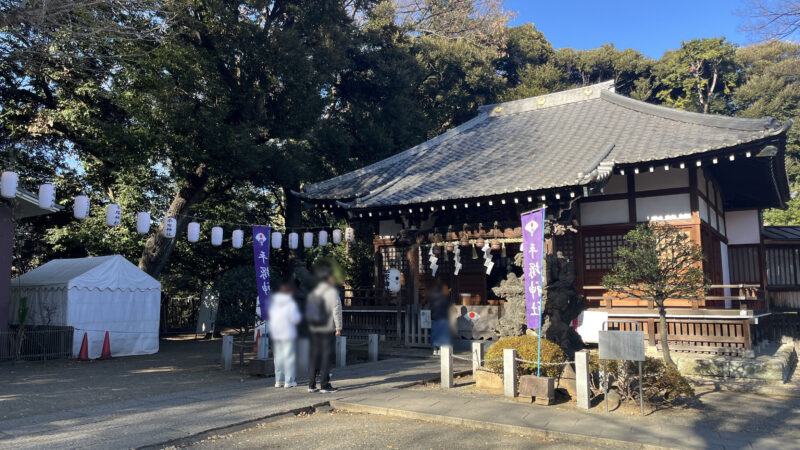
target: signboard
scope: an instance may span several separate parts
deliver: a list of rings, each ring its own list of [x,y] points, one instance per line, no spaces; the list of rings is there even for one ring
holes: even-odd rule
[[[431,329],[431,310],[427,309],[421,309],[420,312],[419,321],[421,329]]]
[[[524,254],[524,273],[527,325],[529,329],[539,329],[541,325],[541,313],[543,285],[543,270],[544,228],[544,208],[521,214],[523,237],[522,250]]]
[[[600,330],[599,336],[598,358],[601,360],[618,360],[645,361],[645,354],[644,333],[639,331]]]
[[[262,320],[267,320],[270,296],[269,256],[270,250],[270,226],[252,226],[253,237],[254,259],[255,265],[258,296],[258,301],[260,309],[260,316]]]

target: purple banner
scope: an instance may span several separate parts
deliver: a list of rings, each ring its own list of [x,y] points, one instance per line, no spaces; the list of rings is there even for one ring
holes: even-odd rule
[[[270,243],[270,226],[252,226],[255,267],[257,283],[258,297],[261,316],[261,320],[267,320],[270,297],[270,284],[269,265]]]
[[[537,329],[541,327],[541,312],[543,285],[543,271],[544,225],[544,208],[521,215],[523,235],[522,251],[524,252],[524,273],[527,325],[529,329]]]

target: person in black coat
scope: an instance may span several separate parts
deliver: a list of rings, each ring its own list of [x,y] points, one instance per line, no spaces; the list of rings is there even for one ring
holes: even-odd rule
[[[434,348],[433,354],[437,355],[441,354],[439,348],[444,345],[451,345],[451,339],[449,322],[450,294],[448,287],[439,280],[435,280],[429,287],[428,292],[428,301],[431,311],[431,343]]]

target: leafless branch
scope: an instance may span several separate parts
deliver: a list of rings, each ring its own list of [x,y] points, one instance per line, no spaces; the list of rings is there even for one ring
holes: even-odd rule
[[[749,0],[747,10],[740,11],[740,15],[746,17],[748,21],[743,29],[763,41],[786,39],[796,34],[800,27],[800,0]]]

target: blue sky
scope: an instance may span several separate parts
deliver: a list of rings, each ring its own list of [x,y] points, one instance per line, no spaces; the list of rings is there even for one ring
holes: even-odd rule
[[[514,26],[532,22],[556,48],[567,47],[586,49],[598,47],[605,43],[614,43],[617,48],[623,49],[631,47],[653,58],[660,58],[666,50],[677,48],[682,40],[707,37],[724,36],[733,42],[744,45],[751,42],[747,34],[739,30],[745,19],[736,13],[747,6],[743,0],[617,0],[613,1],[563,0],[506,0],[505,7],[518,13],[510,24]]]

